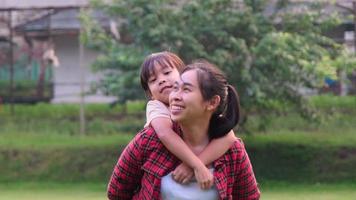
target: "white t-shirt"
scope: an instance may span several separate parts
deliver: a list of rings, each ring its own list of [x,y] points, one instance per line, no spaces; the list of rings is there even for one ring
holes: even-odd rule
[[[162,176],[161,185],[161,196],[163,200],[215,200],[219,199],[218,192],[215,185],[211,188],[207,190],[203,190],[201,189],[196,181],[193,181],[185,185],[177,183],[177,182],[173,180],[173,179],[170,172],[169,174],[163,177]],[[210,171],[213,172],[213,168],[210,168]]]
[[[168,107],[163,103],[157,100],[149,100],[146,107],[146,124],[143,126],[145,127],[149,126],[152,120],[159,117],[162,117],[170,119],[170,112]]]

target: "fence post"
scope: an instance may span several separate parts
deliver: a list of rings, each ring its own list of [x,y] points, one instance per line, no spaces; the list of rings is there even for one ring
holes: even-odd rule
[[[85,72],[83,63],[84,53],[84,48],[83,43],[82,43],[80,38],[82,33],[82,24],[80,24],[79,32],[78,36],[79,46],[79,66],[81,74],[80,77],[80,133],[82,136],[85,135],[86,130],[85,127],[86,122],[85,117]],[[82,9],[83,8],[79,8],[80,13]]]

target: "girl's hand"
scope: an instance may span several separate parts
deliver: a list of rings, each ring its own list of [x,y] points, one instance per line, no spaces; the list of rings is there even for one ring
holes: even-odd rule
[[[183,163],[182,163],[173,171],[172,176],[175,181],[181,184],[185,184],[189,183],[192,178],[194,174],[192,168],[191,168],[187,165]]]
[[[194,173],[198,183],[200,186],[200,188],[206,190],[206,189],[210,189],[213,185],[214,181],[214,177],[213,175],[208,168],[204,165],[203,165],[199,167],[194,169]]]

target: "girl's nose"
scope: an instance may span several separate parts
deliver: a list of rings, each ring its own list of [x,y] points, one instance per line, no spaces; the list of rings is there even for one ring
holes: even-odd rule
[[[159,86],[160,85],[166,82],[166,80],[165,79],[161,79],[159,82]]]

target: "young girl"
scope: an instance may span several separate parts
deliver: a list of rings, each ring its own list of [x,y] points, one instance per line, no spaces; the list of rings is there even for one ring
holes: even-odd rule
[[[202,189],[209,189],[213,184],[213,176],[206,166],[223,155],[236,140],[235,136],[232,130],[225,133],[225,136],[218,139],[213,139],[200,155],[198,157],[193,153],[182,139],[172,130],[172,123],[168,106],[169,102],[169,95],[173,89],[173,86],[180,78],[179,72],[182,71],[185,66],[182,60],[175,54],[168,52],[160,52],[149,55],[144,61],[141,67],[141,84],[147,95],[150,99],[147,104],[146,111],[147,123],[146,121],[145,127],[152,126],[161,141],[169,151],[183,162],[173,171],[172,176],[176,182],[187,184],[193,176],[193,172],[198,183]]]

